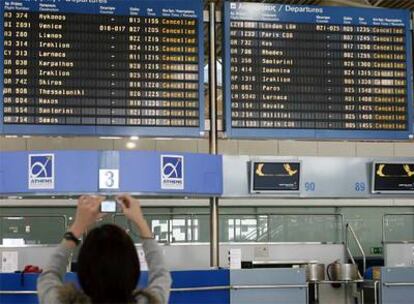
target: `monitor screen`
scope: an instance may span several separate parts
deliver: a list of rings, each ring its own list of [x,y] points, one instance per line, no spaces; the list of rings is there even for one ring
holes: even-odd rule
[[[300,183],[300,162],[279,161],[275,162],[269,162],[253,161],[251,167],[251,192],[257,193],[266,192],[298,192]]]
[[[401,193],[414,193],[414,163],[392,163],[378,162],[373,164],[373,192],[376,193],[396,192]]]

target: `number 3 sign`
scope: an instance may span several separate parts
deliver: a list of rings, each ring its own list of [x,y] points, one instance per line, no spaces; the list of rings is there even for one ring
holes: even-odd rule
[[[119,170],[117,169],[100,169],[99,172],[99,189],[119,189]]]

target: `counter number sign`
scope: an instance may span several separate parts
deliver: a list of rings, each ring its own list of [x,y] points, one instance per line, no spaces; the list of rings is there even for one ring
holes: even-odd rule
[[[99,189],[119,189],[119,170],[117,169],[100,169],[99,172]]]

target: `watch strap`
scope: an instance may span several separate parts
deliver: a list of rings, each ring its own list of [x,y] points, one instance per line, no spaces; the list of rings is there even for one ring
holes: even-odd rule
[[[77,246],[79,245],[81,241],[71,232],[69,231],[67,231],[63,236],[64,239],[67,240],[73,241]]]

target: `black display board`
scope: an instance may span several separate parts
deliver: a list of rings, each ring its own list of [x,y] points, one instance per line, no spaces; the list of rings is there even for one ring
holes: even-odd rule
[[[251,161],[251,193],[269,193],[292,192],[299,192],[300,188],[300,162],[275,162]]]
[[[410,14],[409,10],[366,9],[347,7],[304,6],[260,3],[226,2],[224,8],[224,89],[226,116],[226,134],[230,137],[308,138],[407,139],[412,138],[413,98],[412,73],[412,50],[410,26]]]
[[[373,164],[373,189],[372,189],[374,193],[414,193],[414,163],[403,163],[377,162]]]
[[[160,136],[199,136],[204,134],[204,94],[203,87],[204,45],[202,1],[137,0],[125,1],[110,0],[100,1],[71,1],[17,0],[13,1],[1,1],[0,12],[0,26],[2,30],[0,40],[3,95],[0,99],[0,133],[11,134],[135,135]]]

